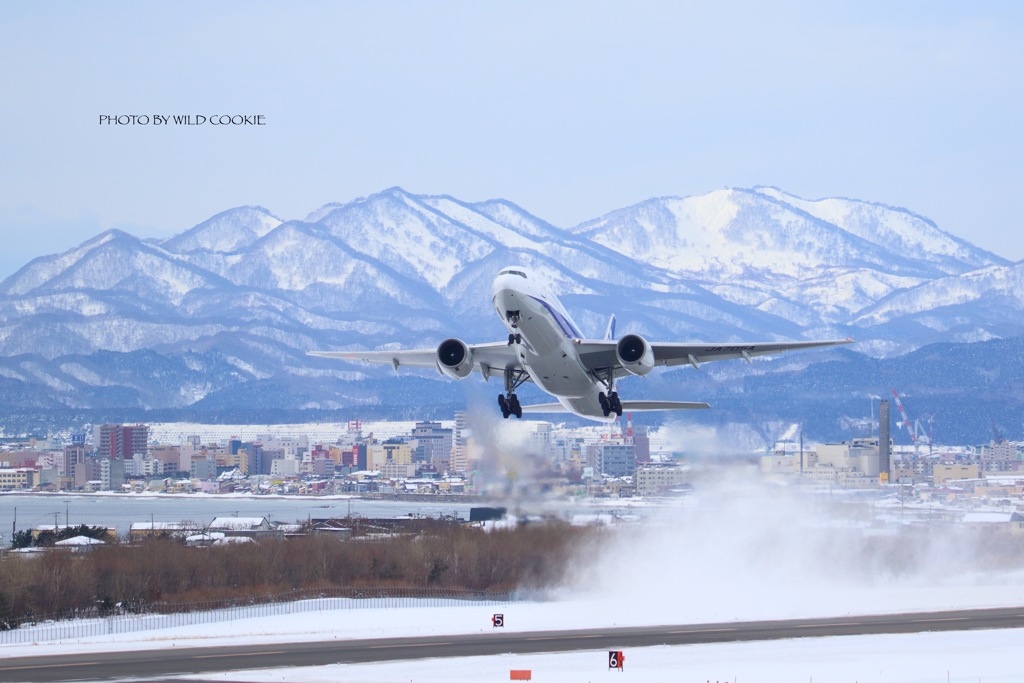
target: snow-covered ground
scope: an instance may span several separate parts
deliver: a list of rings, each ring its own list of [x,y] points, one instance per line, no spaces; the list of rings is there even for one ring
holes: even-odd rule
[[[567,683],[615,682],[650,683],[708,682],[735,683],[866,682],[889,683],[981,683],[1018,682],[1024,678],[1024,666],[1019,655],[1024,629],[1017,630],[821,638],[760,642],[626,649],[623,672],[608,670],[606,651],[527,655],[515,655],[358,664],[235,672],[202,676],[201,680],[249,682],[345,683],[473,683],[509,680],[511,669],[530,669],[533,681]]]
[[[547,654],[511,655],[242,671],[186,677],[212,680],[264,682],[277,681],[416,682],[505,681],[511,669],[531,669],[535,681],[591,682],[615,675],[613,680],[646,683],[662,681],[748,681],[764,683],[803,681],[873,681],[888,683],[920,683],[949,681],[1018,681],[1024,679],[1024,664],[1019,655],[1024,629],[796,639],[777,641],[625,649],[624,672],[607,671],[607,650]],[[600,600],[533,603],[496,607],[415,607],[387,610],[348,610],[291,615],[87,639],[71,642],[1,647],[0,657],[139,649],[292,642],[336,639],[478,633],[494,631],[489,619],[496,610],[505,614],[505,632],[651,623],[651,606],[618,614],[612,605]],[[962,592],[956,606],[1006,604],[991,594]],[[923,604],[920,597],[891,604],[892,611]],[[868,603],[865,612],[879,606]]]
[[[361,638],[460,634],[492,632],[491,614],[504,612],[507,632],[835,616],[1024,605],[1024,570],[1012,544],[987,535],[974,540],[943,524],[909,531],[873,528],[847,500],[809,499],[731,479],[718,490],[708,485],[694,504],[645,517],[643,523],[619,533],[598,536],[599,544],[579,549],[565,588],[556,601],[502,606],[420,607],[326,611],[92,638],[74,642],[0,647],[0,658],[20,655]],[[532,669],[534,681],[750,681],[758,683],[812,681],[915,683],[927,681],[1024,681],[1024,662],[1019,655],[1024,629],[896,635],[813,638],[781,641],[627,649],[623,673],[607,671],[607,651],[417,661],[239,672],[204,678],[253,681],[505,681],[511,669]]]

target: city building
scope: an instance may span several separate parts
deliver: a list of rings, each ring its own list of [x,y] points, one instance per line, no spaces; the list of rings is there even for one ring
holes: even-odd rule
[[[595,458],[593,466],[596,471],[611,477],[617,477],[632,476],[636,469],[636,457],[634,445],[609,443],[597,444],[594,448]]]
[[[190,467],[190,478],[202,481],[213,481],[217,476],[217,467],[215,461],[202,459],[203,460],[192,460]]]
[[[25,490],[33,488],[36,484],[36,470],[33,468],[17,468],[15,469],[0,469],[0,491],[21,490]]]
[[[417,443],[412,462],[431,464],[440,471],[447,471],[451,466],[453,446],[453,430],[442,428],[441,422],[417,422],[411,434]]]
[[[828,468],[837,472],[855,473],[868,478],[877,478],[879,474],[879,438],[857,438],[849,442],[838,444],[821,444],[816,447],[817,463],[817,468]]]
[[[673,464],[664,465],[646,464],[637,468],[634,477],[636,495],[641,496],[647,496],[664,495],[688,486],[690,472],[689,468]]]
[[[978,456],[982,470],[986,472],[1014,472],[1024,470],[1024,464],[1019,443],[1002,440],[997,442],[993,440],[987,445],[980,447]]]
[[[136,454],[146,454],[148,446],[148,426],[140,424],[136,425],[105,424],[98,427],[95,442],[97,446],[97,456],[121,460],[129,459]]]
[[[468,414],[464,411],[455,411],[455,427],[453,431],[453,445],[451,470],[464,473],[469,470],[468,457],[468,439],[470,435],[470,431],[468,425]]]
[[[949,463],[945,464],[937,464],[933,466],[932,482],[934,486],[941,486],[951,481],[960,480],[971,480],[981,478],[981,472],[978,464],[962,464]]]
[[[215,532],[222,533],[226,536],[237,536],[253,538],[269,537],[284,538],[284,533],[274,528],[267,518],[219,517],[213,520],[207,529],[208,532]]]
[[[408,465],[413,463],[413,446],[408,441],[396,438],[388,440],[382,443],[372,445],[372,454],[370,459],[369,468],[375,470],[383,471],[384,467],[390,463],[398,465]]]

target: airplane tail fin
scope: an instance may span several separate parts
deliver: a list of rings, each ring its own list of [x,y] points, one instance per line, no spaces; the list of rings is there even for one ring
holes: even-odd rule
[[[604,340],[615,340],[615,330],[616,320],[614,314],[610,318],[604,336]]]

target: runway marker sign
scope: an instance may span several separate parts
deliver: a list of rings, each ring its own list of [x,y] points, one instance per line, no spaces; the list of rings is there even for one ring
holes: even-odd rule
[[[609,651],[608,656],[608,669],[614,669],[623,670],[625,657],[622,651]]]
[[[492,616],[492,624],[494,628],[504,627],[504,614],[497,613]]]

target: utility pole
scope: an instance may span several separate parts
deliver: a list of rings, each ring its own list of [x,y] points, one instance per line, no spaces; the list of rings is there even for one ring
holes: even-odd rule
[[[801,429],[800,436],[800,474],[802,478],[804,471],[804,454],[803,433]]]

